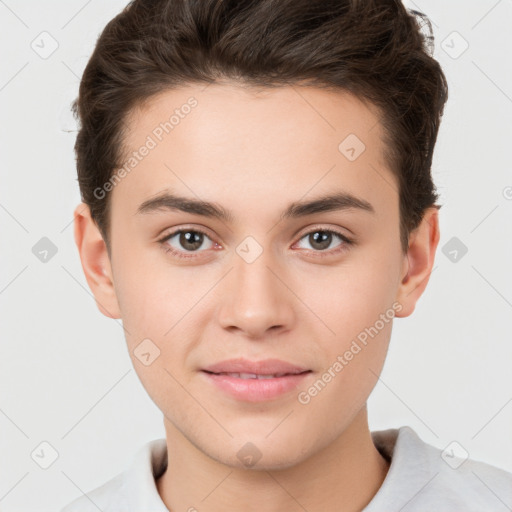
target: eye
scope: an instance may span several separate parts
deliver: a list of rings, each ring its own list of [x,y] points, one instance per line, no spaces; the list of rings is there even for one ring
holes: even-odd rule
[[[159,241],[165,251],[173,254],[178,257],[186,258],[195,257],[194,254],[186,255],[187,252],[190,253],[204,252],[199,249],[209,249],[218,244],[212,241],[206,233],[198,229],[180,229],[168,234]]]
[[[200,253],[208,249],[217,248],[221,248],[221,246],[215,242],[202,230],[195,228],[183,228],[166,235],[158,241],[166,253],[170,253],[177,258],[189,259],[198,257]],[[340,232],[330,229],[315,228],[315,229],[303,235],[295,245],[302,249],[300,245],[303,240],[310,245],[310,248],[306,247],[304,248],[319,257],[328,256],[348,250],[354,242]],[[342,242],[332,248],[333,243],[337,239]]]
[[[317,228],[302,236],[298,244],[300,244],[300,241],[304,240],[309,244],[311,249],[315,252],[326,252],[329,254],[337,253],[348,249],[353,242],[349,238],[335,230]],[[336,239],[341,240],[341,243],[335,246],[334,250],[327,251],[330,247],[332,250],[332,244]]]

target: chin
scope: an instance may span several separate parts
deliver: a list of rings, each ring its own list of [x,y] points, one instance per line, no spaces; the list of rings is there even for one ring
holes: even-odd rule
[[[303,443],[297,446],[293,445],[288,438],[275,439],[273,443],[264,437],[268,434],[262,434],[259,438],[256,436],[252,436],[252,441],[249,440],[251,436],[244,435],[242,440],[233,441],[227,447],[221,448],[222,452],[212,452],[206,449],[205,451],[210,457],[220,463],[233,468],[257,471],[272,471],[285,470],[299,464],[306,456]],[[289,441],[284,445],[284,440]],[[217,445],[216,450],[220,449]]]

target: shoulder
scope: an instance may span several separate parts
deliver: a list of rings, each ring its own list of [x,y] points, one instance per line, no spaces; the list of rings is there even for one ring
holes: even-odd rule
[[[167,463],[167,451],[165,439],[156,439],[145,444],[134,455],[128,468],[112,478],[105,483],[68,503],[60,512],[103,512],[124,512],[137,511],[142,506],[151,505],[151,512],[165,510],[158,494],[155,480],[165,470]]]
[[[468,512],[487,510],[497,510],[512,506],[512,474],[499,468],[469,458],[467,452],[459,444],[451,443],[444,451],[426,443],[409,427],[371,433],[374,443],[381,453],[392,460],[389,471],[380,489],[364,512],[371,512],[396,507],[408,512],[416,512],[433,509],[437,512],[445,512],[457,510]]]

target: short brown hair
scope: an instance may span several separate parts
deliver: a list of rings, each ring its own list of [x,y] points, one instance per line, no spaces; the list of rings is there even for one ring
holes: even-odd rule
[[[433,151],[448,92],[447,82],[439,64],[432,56],[432,30],[427,17],[417,11],[407,10],[399,0],[132,0],[103,30],[82,76],[78,96],[71,107],[80,124],[75,146],[78,176],[82,200],[88,205],[110,253],[109,194],[101,198],[94,192],[104,186],[121,163],[125,122],[131,110],[157,93],[191,83],[209,83],[223,79],[234,80],[249,86],[272,87],[302,83],[349,92],[378,108],[385,134],[386,162],[399,183],[400,232],[402,250],[406,253],[410,232],[421,223],[425,209],[436,204],[438,197],[431,175]]]

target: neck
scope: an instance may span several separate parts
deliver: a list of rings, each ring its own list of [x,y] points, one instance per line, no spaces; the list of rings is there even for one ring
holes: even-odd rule
[[[157,481],[157,489],[167,508],[172,512],[198,509],[211,512],[224,512],[228,503],[231,509],[251,512],[315,511],[329,512],[333,511],[354,512],[362,510],[371,500],[382,484],[389,466],[374,446],[368,426],[365,406],[338,438],[308,458],[286,469],[272,470],[256,470],[228,466],[211,458],[192,444],[166,420],[166,438],[169,457],[167,470]]]

